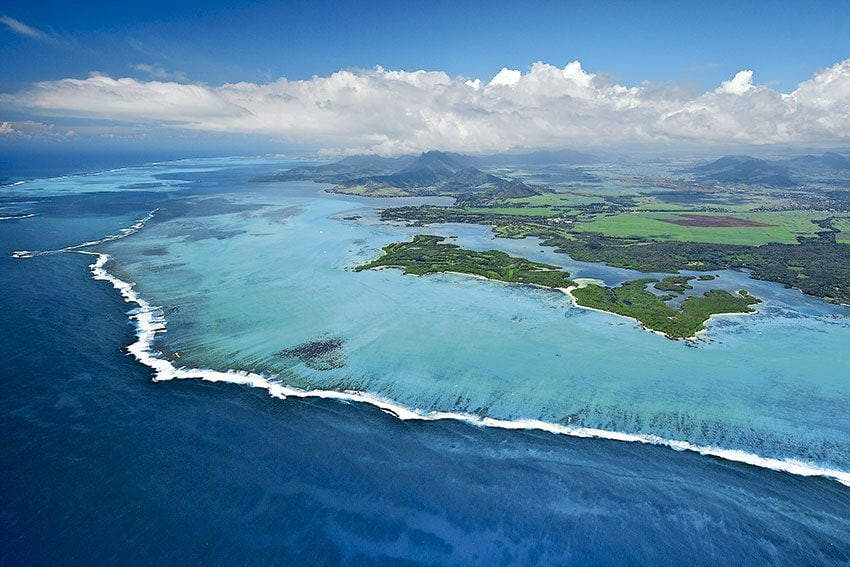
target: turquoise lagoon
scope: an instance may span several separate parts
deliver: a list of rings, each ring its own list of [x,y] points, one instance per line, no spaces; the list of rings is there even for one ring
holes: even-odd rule
[[[850,473],[850,311],[772,283],[751,280],[746,273],[726,271],[699,286],[747,290],[764,300],[757,315],[711,319],[708,332],[697,342],[673,341],[641,329],[633,320],[574,307],[563,293],[481,280],[459,275],[404,276],[399,270],[353,272],[352,268],[379,255],[381,246],[420,233],[443,234],[472,249],[495,249],[564,266],[575,277],[598,278],[610,285],[644,274],[579,262],[540,246],[537,240],[494,239],[489,228],[475,225],[442,225],[414,228],[378,221],[377,208],[448,200],[370,199],[330,194],[315,183],[252,184],[250,177],[288,166],[281,161],[228,159],[187,161],[21,185],[15,191],[37,190],[46,195],[99,191],[160,193],[153,220],[133,235],[91,248],[110,255],[109,270],[122,280],[134,282],[140,297],[162,308],[167,325],[154,344],[180,367],[251,371],[293,388],[364,392],[422,413],[445,412],[521,422],[526,420],[651,436]],[[324,339],[341,340],[340,367],[320,371],[281,353],[287,348]]]

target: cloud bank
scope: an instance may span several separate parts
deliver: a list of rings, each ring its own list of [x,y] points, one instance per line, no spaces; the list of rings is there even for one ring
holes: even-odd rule
[[[525,72],[504,68],[489,81],[464,79],[433,71],[343,70],[328,76],[292,82],[284,78],[265,84],[243,82],[213,86],[175,81],[114,78],[102,75],[37,83],[23,92],[0,95],[1,105],[43,114],[153,124],[204,132],[267,135],[330,151],[399,154],[435,148],[471,152],[626,143],[774,144],[850,142],[850,59],[819,71],[788,94],[755,83],[752,70],[743,70],[713,90],[696,94],[674,85],[621,85],[600,74],[588,73],[577,60],[562,68],[539,62]]]

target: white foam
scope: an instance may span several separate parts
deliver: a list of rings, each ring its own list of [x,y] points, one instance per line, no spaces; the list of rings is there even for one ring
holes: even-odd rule
[[[434,421],[448,419],[462,421],[476,426],[518,430],[538,430],[575,437],[604,439],[664,446],[680,451],[691,451],[704,455],[806,477],[827,477],[850,487],[850,472],[826,468],[796,460],[764,457],[745,451],[698,445],[685,441],[667,439],[654,435],[628,433],[550,423],[538,420],[506,420],[452,412],[426,412],[404,406],[376,395],[360,391],[304,390],[286,386],[276,381],[274,376],[236,370],[219,370],[177,367],[152,346],[158,333],[165,331],[166,323],[163,310],[150,304],[137,293],[133,285],[114,276],[105,268],[110,258],[102,253],[82,252],[97,255],[97,260],[90,266],[94,279],[110,282],[126,301],[138,307],[129,313],[136,325],[138,339],[127,349],[138,361],[154,370],[154,381],[164,381],[176,379],[199,379],[211,382],[224,382],[265,389],[272,397],[283,399],[288,397],[332,399],[370,404],[402,420]]]
[[[34,212],[30,214],[4,216],[0,217],[0,221],[7,220],[14,220],[30,218],[37,216]]]

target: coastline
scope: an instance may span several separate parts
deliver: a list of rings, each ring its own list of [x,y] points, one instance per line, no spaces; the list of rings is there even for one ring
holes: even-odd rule
[[[657,334],[673,341],[682,340],[682,341],[691,342],[699,340],[701,335],[707,333],[709,329],[705,326],[699,330],[692,336],[679,338],[670,336],[663,332],[648,327],[639,320],[634,317],[579,304],[571,291],[578,289],[598,280],[588,280],[584,281],[580,278],[575,280],[579,285],[566,288],[557,288],[568,296],[573,307],[621,317],[637,323],[640,328],[646,331]],[[715,313],[710,315],[705,324],[709,323],[713,317],[721,317],[747,315],[755,315],[759,313],[757,309],[753,308],[750,312]]]
[[[585,427],[576,427],[532,419],[509,420],[459,413],[439,411],[424,412],[367,392],[352,390],[303,390],[275,382],[275,376],[232,369],[224,371],[210,369],[177,367],[152,346],[156,336],[167,329],[163,309],[149,303],[137,293],[132,283],[121,280],[106,269],[110,258],[107,254],[80,250],[72,250],[79,253],[95,256],[96,260],[90,267],[93,279],[110,283],[127,303],[137,305],[129,313],[130,320],[135,322],[137,340],[126,349],[136,360],[154,371],[153,381],[160,382],[178,379],[199,379],[211,382],[225,382],[266,390],[270,396],[278,399],[295,398],[319,398],[369,404],[403,421],[436,421],[448,419],[464,422],[474,426],[518,430],[538,430],[554,434],[665,446],[676,451],[690,451],[702,455],[804,477],[825,477],[850,487],[850,471],[824,468],[797,460],[766,457],[740,450],[693,444],[687,441],[666,439],[656,435],[619,432]]]
[[[450,274],[474,278],[480,280],[494,282],[506,285],[523,285],[552,291],[557,290],[567,295],[572,306],[594,312],[621,317],[634,322],[643,330],[666,338],[672,341],[683,341],[687,343],[697,342],[709,330],[706,325],[714,318],[743,315],[755,315],[760,312],[756,309],[746,312],[712,313],[704,323],[704,327],[688,337],[674,337],[647,326],[637,318],[606,310],[579,304],[571,291],[581,288],[591,283],[604,284],[601,280],[582,278],[576,278],[572,280],[577,284],[566,288],[554,288],[534,283],[512,282],[490,278],[477,274],[447,270],[433,273]],[[432,274],[412,274],[404,271],[404,266],[384,265],[368,269],[373,270],[397,269],[402,270],[403,275],[408,275],[420,277]]]

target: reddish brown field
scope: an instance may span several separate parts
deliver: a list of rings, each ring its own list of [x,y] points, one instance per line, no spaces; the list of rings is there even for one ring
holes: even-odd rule
[[[770,224],[744,219],[726,216],[703,215],[685,214],[679,216],[686,217],[677,219],[659,219],[666,222],[683,226],[704,227],[762,227],[777,226]]]

